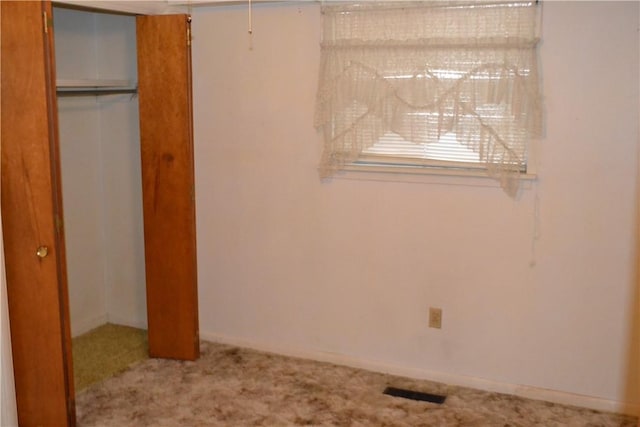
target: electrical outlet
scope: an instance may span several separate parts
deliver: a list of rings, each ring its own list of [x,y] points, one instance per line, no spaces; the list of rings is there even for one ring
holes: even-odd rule
[[[439,308],[430,307],[429,310],[429,326],[430,328],[434,328],[441,329],[442,325],[442,310],[443,309]]]

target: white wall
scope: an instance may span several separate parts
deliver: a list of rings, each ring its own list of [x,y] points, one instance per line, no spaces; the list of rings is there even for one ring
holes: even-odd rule
[[[322,136],[312,127],[319,58],[320,22],[319,4],[254,5],[252,51],[247,33],[247,7],[196,8],[193,23],[193,59],[200,320],[202,337],[440,380],[614,410],[630,410],[623,404],[639,398],[627,392],[629,338],[634,277],[634,232],[638,131],[638,3],[544,2],[542,55],[547,132],[540,146],[539,180],[514,201],[486,180],[449,180],[426,183],[339,179],[321,182],[316,174]],[[428,306],[443,307],[443,330],[427,329]]]
[[[100,97],[101,136],[103,176],[105,246],[107,267],[105,278],[106,306],[109,322],[147,328],[146,308],[141,169],[138,102],[129,95]],[[97,73],[99,78],[137,80],[135,18],[116,15],[98,14],[96,24]]]
[[[74,335],[90,329],[106,321],[105,302],[103,287],[104,267],[104,251],[102,223],[102,170],[100,166],[100,119],[94,97],[60,98],[58,103],[60,146],[63,188],[65,235],[67,246],[69,294],[72,330]],[[54,9],[56,51],[57,59],[57,79],[69,79],[96,78],[96,51],[93,37],[87,37],[95,32],[95,15],[60,9]]]
[[[69,292],[72,332],[74,336],[107,322],[139,326],[146,326],[146,313],[140,163],[137,101],[129,95],[59,98],[59,119],[66,243],[68,264]],[[55,8],[56,62],[58,79],[114,79],[136,81],[135,18],[123,16],[89,13]]]

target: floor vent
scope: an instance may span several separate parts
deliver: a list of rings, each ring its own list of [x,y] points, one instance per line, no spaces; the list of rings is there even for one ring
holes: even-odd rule
[[[383,393],[391,396],[404,398],[413,400],[429,402],[433,403],[440,404],[444,403],[446,396],[439,395],[421,392],[410,390],[391,387],[387,387]]]

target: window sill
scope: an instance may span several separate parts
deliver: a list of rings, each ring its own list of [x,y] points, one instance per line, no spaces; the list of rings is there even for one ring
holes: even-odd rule
[[[498,180],[488,175],[484,170],[457,169],[448,169],[428,167],[419,167],[377,166],[352,164],[345,167],[342,171],[335,174],[333,178],[341,179],[396,182],[414,183],[492,187],[501,187]],[[520,174],[521,189],[530,189],[533,181],[537,180],[537,175],[533,173]]]

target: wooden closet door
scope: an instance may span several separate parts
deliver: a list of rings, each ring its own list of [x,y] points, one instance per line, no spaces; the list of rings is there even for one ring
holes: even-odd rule
[[[193,360],[199,357],[199,348],[194,187],[194,170],[192,126],[190,24],[188,15],[137,16],[137,43],[144,224],[149,350],[152,357]]]
[[[42,425],[60,426],[75,425],[75,413],[64,238],[59,218],[63,218],[60,186],[55,75],[52,27],[45,22],[52,18],[50,3],[37,1],[1,1],[1,8],[1,168],[1,202],[8,301],[18,417],[20,426]]]

